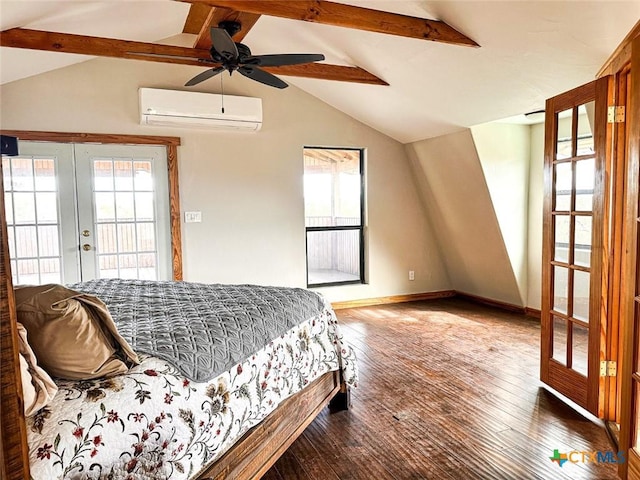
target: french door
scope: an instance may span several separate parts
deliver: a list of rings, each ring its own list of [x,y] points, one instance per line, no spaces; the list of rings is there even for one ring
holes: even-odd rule
[[[20,156],[2,158],[5,193],[5,211],[8,227],[13,284],[70,283],[97,278],[111,278],[171,279],[168,192],[165,147],[126,145],[66,144],[20,141]]]
[[[545,195],[543,237],[543,287],[541,321],[542,330],[541,347],[541,380],[579,405],[597,415],[599,407],[601,336],[601,299],[605,228],[603,219],[605,203],[605,163],[607,78],[588,84],[548,100],[546,105],[545,136]]]

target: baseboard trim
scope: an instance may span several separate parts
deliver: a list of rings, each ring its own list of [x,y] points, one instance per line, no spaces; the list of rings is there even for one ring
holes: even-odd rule
[[[498,308],[507,311],[524,314],[526,313],[526,308],[524,307],[513,304],[471,294],[463,292],[456,291],[456,296],[460,297],[473,302],[481,304]]]
[[[530,307],[525,307],[525,315],[539,319],[541,318],[541,310],[532,308]]]
[[[533,308],[520,306],[513,304],[454,290],[445,290],[441,291],[429,292],[411,294],[397,295],[337,302],[332,302],[332,309],[337,310],[351,308],[418,301],[452,297],[456,296],[473,302],[489,306],[511,312],[523,314],[535,318],[540,319],[541,315],[541,311]]]
[[[452,297],[456,295],[455,290],[443,290],[445,291],[428,292],[412,294],[397,295],[381,297],[353,300],[349,301],[333,302],[332,306],[334,310],[388,304],[400,303],[434,299]]]

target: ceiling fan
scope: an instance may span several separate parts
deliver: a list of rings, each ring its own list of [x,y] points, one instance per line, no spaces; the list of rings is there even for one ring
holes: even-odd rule
[[[234,42],[232,38],[241,28],[240,23],[233,21],[223,21],[216,27],[211,27],[210,32],[212,44],[210,51],[211,59],[221,65],[202,72],[188,81],[184,86],[193,86],[221,73],[226,70],[230,75],[235,71],[251,79],[270,86],[282,89],[289,85],[283,80],[260,68],[289,65],[296,65],[321,61],[326,58],[321,54],[288,54],[252,55],[249,47],[241,43]]]

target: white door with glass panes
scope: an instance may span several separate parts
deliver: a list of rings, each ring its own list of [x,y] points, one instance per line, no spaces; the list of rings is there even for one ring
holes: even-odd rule
[[[13,279],[15,284],[70,283],[98,278],[171,279],[168,193],[166,155],[165,147],[126,145],[60,144],[45,142],[19,142],[20,156],[3,158],[3,168],[6,212],[9,234]]]

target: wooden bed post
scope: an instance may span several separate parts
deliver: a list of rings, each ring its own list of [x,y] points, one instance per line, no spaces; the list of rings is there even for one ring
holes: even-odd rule
[[[340,372],[340,388],[333,398],[330,400],[329,405],[330,412],[336,412],[340,411],[347,410],[351,407],[351,392],[349,387],[344,380],[342,372]]]
[[[10,480],[26,480],[30,479],[29,468],[29,462],[23,401],[18,352],[18,342],[15,305],[10,265],[7,228],[4,203],[2,167],[0,163],[0,478]]]

